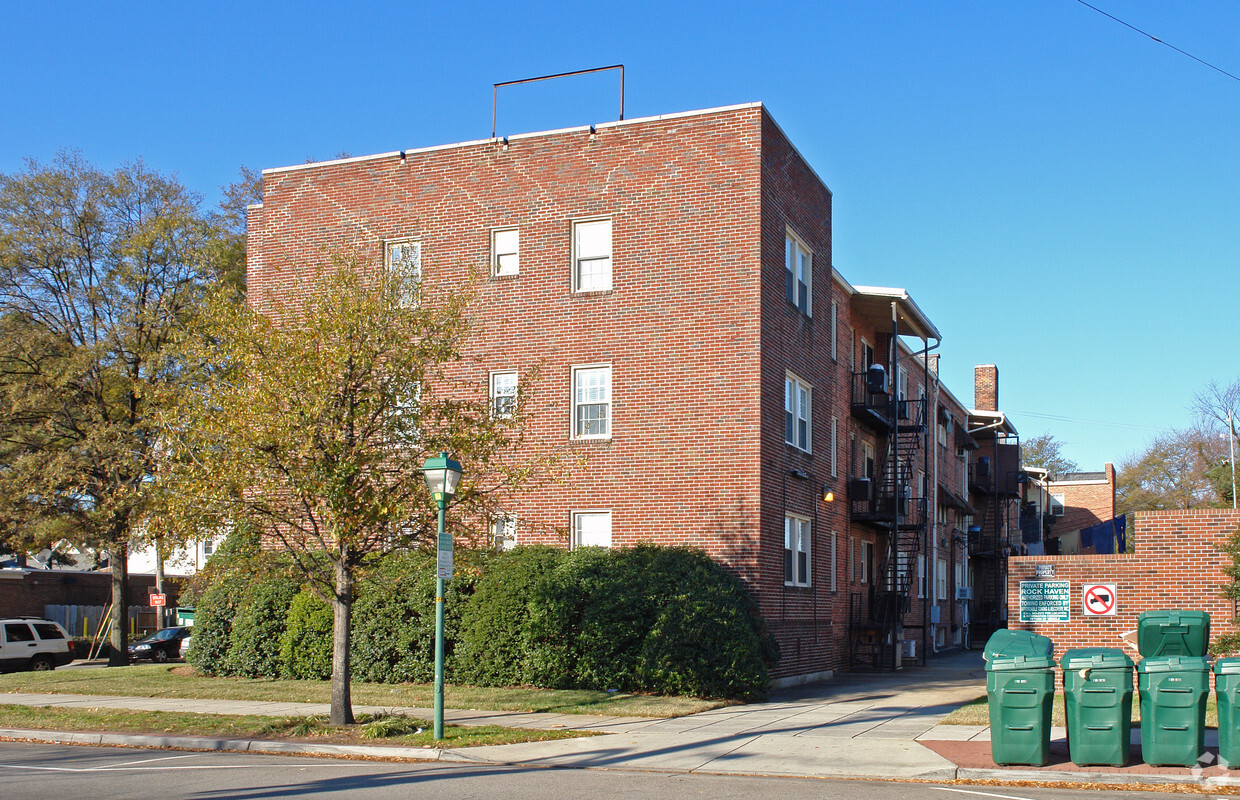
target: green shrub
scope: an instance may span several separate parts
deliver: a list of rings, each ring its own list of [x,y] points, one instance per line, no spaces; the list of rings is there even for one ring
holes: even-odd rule
[[[279,639],[280,674],[284,677],[298,679],[330,679],[332,668],[333,633],[333,612],[331,606],[309,590],[301,590],[292,600],[288,608],[285,628]]]
[[[230,674],[228,656],[234,619],[237,614],[239,602],[255,575],[261,571],[259,565],[263,560],[256,537],[239,530],[230,533],[192,582],[196,602],[194,632],[186,660],[196,671],[211,675]]]
[[[531,613],[536,610],[539,595],[547,590],[541,588],[551,581],[554,568],[565,551],[544,546],[517,547],[493,559],[478,582],[471,600],[464,610],[455,652],[455,674],[462,681],[489,686],[532,684],[533,663],[542,659],[532,651],[536,644],[530,635]]]
[[[286,570],[275,570],[261,576],[247,587],[239,602],[236,615],[233,619],[225,665],[228,674],[246,677],[279,677],[281,673],[280,654],[280,639],[285,629],[289,606],[293,598],[298,592],[298,584]]]
[[[518,548],[497,558],[480,581],[464,619],[457,651],[459,677],[483,685],[530,684],[552,688],[571,687],[671,693],[752,699],[764,696],[769,682],[768,670],[779,655],[742,583],[700,551],[644,545],[624,550],[581,549],[566,551],[543,547]]]

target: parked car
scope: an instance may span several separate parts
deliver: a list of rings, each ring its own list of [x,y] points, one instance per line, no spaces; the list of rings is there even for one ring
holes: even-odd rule
[[[179,653],[180,658],[185,659],[192,640],[192,635],[188,634],[182,638],[180,642]]]
[[[190,629],[186,627],[173,627],[163,629],[129,645],[129,654],[131,659],[148,659],[161,663],[180,656],[181,641],[190,636]]]
[[[73,641],[58,623],[46,619],[22,617],[18,618],[0,619],[0,670],[51,670],[58,666],[66,664],[73,660]]]

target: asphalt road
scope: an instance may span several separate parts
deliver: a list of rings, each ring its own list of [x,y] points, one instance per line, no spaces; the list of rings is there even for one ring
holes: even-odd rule
[[[291,797],[361,800],[390,800],[395,797],[460,799],[518,797],[526,800],[573,798],[710,798],[714,800],[749,800],[763,796],[788,800],[853,800],[860,797],[887,800],[1072,800],[1097,799],[1097,792],[999,787],[826,780],[599,770],[536,769],[436,763],[400,763],[218,753],[201,753],[0,742],[0,796],[7,800],[87,798],[184,798],[198,800],[256,800]],[[1148,793],[1107,792],[1107,798],[1150,797]]]

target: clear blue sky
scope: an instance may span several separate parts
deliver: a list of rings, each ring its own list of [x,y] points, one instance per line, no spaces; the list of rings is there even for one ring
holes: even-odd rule
[[[1052,431],[1086,470],[1139,450],[1159,429],[1190,424],[1192,396],[1208,382],[1240,378],[1235,319],[1240,236],[1240,84],[1071,0],[823,0],[819,2],[435,3],[247,2],[6,3],[0,42],[0,172],[20,170],[26,157],[48,160],[62,147],[74,147],[105,168],[136,157],[178,176],[212,203],[242,165],[259,168],[484,138],[490,133],[492,83],[624,62],[627,118],[761,100],[834,192],[834,263],[853,284],[905,287],[943,333],[943,374],[961,401],[972,402],[972,365],[996,362],[1000,371],[1000,402],[1024,436]],[[1090,0],[1096,6],[1234,74],[1240,74],[1240,4],[1230,0]],[[615,119],[619,97],[615,72],[500,92],[500,133],[516,133]]]

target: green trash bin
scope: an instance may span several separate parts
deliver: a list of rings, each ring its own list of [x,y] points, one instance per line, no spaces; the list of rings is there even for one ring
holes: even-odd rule
[[[1049,755],[1050,723],[1055,687],[1055,662],[1052,656],[1053,645],[1049,639],[1024,631],[1001,630],[992,635],[984,651],[990,720],[992,760],[998,765],[1046,765]]]
[[[1064,696],[1070,759],[1079,766],[1098,765],[1125,766],[1130,757],[1132,703],[1133,695],[1133,662],[1122,650],[1111,648],[1081,648],[1066,651],[1059,662],[1063,670]]]
[[[1204,727],[1206,700],[1208,696],[1210,664],[1206,658],[1185,656],[1156,656],[1143,659],[1137,666],[1139,695],[1140,699],[1142,756],[1145,763],[1155,766],[1196,766],[1204,750]]]
[[[1138,650],[1142,657],[1165,656],[1178,656],[1206,657],[1210,634],[1210,617],[1207,612],[1194,610],[1154,610],[1141,613],[1138,619]]]
[[[1240,658],[1219,658],[1214,663],[1215,685],[1218,719],[1219,754],[1220,763],[1232,769],[1240,768]]]

